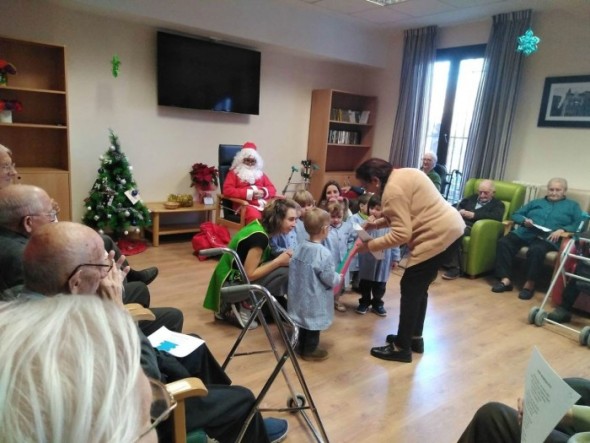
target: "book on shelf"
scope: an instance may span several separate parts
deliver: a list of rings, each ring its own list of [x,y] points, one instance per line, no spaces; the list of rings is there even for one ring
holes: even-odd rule
[[[330,113],[330,120],[335,121],[346,123],[361,123],[362,114],[361,111],[349,110],[342,109],[338,108],[331,108]],[[368,115],[366,116],[367,120],[368,120]]]
[[[328,139],[328,143],[333,144],[351,144],[356,145],[360,144],[361,136],[360,132],[354,131],[329,130]]]
[[[361,112],[358,123],[363,124],[368,124],[368,122],[370,115],[370,111],[366,110],[365,110]]]

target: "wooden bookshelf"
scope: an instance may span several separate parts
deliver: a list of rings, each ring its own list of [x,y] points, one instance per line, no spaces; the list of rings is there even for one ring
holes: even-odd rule
[[[314,90],[312,96],[311,113],[307,157],[320,168],[313,174],[310,185],[310,192],[318,200],[325,181],[336,180],[342,185],[357,183],[354,177],[354,170],[360,164],[371,157],[374,132],[374,124],[377,99],[375,97],[328,89],[326,90]]]
[[[59,220],[71,220],[71,195],[66,76],[65,71],[65,47],[0,37],[0,58],[13,64],[17,70],[17,74],[8,76],[7,86],[0,86],[0,99],[17,100],[23,104],[23,110],[12,114],[13,123],[0,123],[0,143],[11,149],[19,174],[20,182],[43,187],[58,203],[60,207]]]

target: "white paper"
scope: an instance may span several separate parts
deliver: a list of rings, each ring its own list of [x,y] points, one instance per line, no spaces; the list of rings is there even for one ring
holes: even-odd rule
[[[548,228],[540,225],[534,224],[533,225],[534,227],[544,232],[551,232],[551,229]]]
[[[369,241],[373,239],[358,223],[353,223],[353,228],[356,232],[359,238],[364,242],[365,242]],[[384,253],[381,249],[381,251],[370,251],[377,260],[382,260],[384,257]]]
[[[527,368],[524,399],[524,410],[521,434],[521,443],[536,443],[544,441],[568,410],[581,396],[564,382],[562,378],[550,367],[535,346]]]
[[[150,335],[148,338],[153,347],[161,351],[165,351],[177,357],[184,357],[188,355],[204,343],[204,340],[188,335],[171,331],[164,326],[162,327]]]
[[[137,190],[129,190],[124,193],[131,203],[134,205],[139,201],[141,201],[141,197],[138,191],[136,194],[134,197],[133,192]]]

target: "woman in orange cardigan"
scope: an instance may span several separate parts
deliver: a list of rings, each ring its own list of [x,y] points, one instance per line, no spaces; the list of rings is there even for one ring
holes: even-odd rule
[[[465,225],[459,213],[444,199],[424,172],[411,168],[393,169],[393,165],[383,160],[374,158],[366,161],[357,168],[356,177],[367,191],[382,194],[382,218],[366,225],[366,229],[373,229],[387,226],[391,228],[387,234],[366,242],[361,250],[376,251],[407,244],[410,251],[410,257],[405,271],[400,283],[401,297],[398,333],[386,336],[387,345],[371,348],[371,355],[381,359],[405,362],[412,362],[412,351],[422,353],[424,348],[422,333],[426,312],[429,286],[436,278],[437,272],[445,257],[446,249],[463,234]]]

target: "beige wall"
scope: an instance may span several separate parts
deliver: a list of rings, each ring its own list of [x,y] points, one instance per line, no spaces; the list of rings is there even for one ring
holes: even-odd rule
[[[520,97],[511,142],[511,151],[505,176],[505,180],[518,180],[530,183],[545,184],[551,177],[562,176],[568,179],[570,187],[589,189],[590,185],[587,172],[590,164],[590,129],[566,128],[537,128],[537,122],[545,77],[572,75],[590,75],[590,46],[584,42],[590,41],[590,27],[586,18],[565,12],[555,11],[533,14],[533,30],[542,39],[538,52],[525,59],[520,89]],[[386,71],[379,71],[373,78],[375,90],[380,99],[380,111],[376,143],[376,153],[384,158],[388,157],[398,97],[399,73],[403,51],[403,35],[398,35],[392,42]],[[492,19],[455,27],[440,28],[438,38],[438,47],[443,48],[484,43],[488,41]]]
[[[263,50],[262,57],[261,102],[259,116],[232,115],[203,111],[158,107],[156,99],[155,56],[155,27],[66,10],[43,3],[21,1],[10,4],[2,10],[3,35],[67,46],[67,64],[73,212],[74,220],[79,220],[83,214],[82,204],[96,177],[99,164],[98,158],[109,146],[108,129],[112,128],[119,136],[122,147],[133,166],[134,176],[144,200],[164,200],[169,193],[191,193],[188,169],[197,161],[217,165],[217,146],[221,143],[242,143],[248,140],[255,142],[265,160],[267,172],[278,188],[282,190],[292,166],[306,158],[311,90],[319,88],[334,88],[362,93],[366,69],[322,61],[314,61],[300,57]],[[122,61],[119,79],[111,76],[110,58],[117,53]]]
[[[587,43],[590,39],[590,25],[587,18],[565,13],[535,13],[533,24],[535,33],[542,39],[538,52],[528,57],[525,61],[518,107],[512,139],[507,177],[533,183],[546,183],[552,176],[561,176],[568,179],[570,187],[588,189],[590,185],[588,170],[590,163],[590,129],[574,128],[556,128],[536,127],[545,78],[555,76],[582,75],[590,75],[590,47]]]
[[[164,199],[168,193],[190,193],[188,170],[196,160],[215,165],[218,143],[241,143],[247,140],[256,142],[266,162],[266,170],[279,189],[283,187],[291,167],[306,157],[310,99],[312,89],[331,88],[378,95],[379,103],[374,152],[376,156],[388,157],[397,103],[403,44],[403,33],[383,36],[389,42],[385,69],[367,68],[308,58],[272,49],[262,49],[261,115],[257,116],[228,115],[203,111],[158,107],[156,101],[155,60],[155,26],[67,10],[53,4],[28,0],[4,3],[2,13],[2,35],[65,45],[68,51],[67,68],[68,75],[74,218],[79,219],[83,212],[82,202],[95,179],[99,156],[108,148],[108,129],[112,128],[119,134],[122,145],[134,168],[134,175],[145,200]],[[558,12],[535,14],[533,23],[535,32],[542,38],[540,50],[525,61],[518,112],[513,132],[511,153],[506,178],[538,183],[545,182],[550,176],[563,175],[569,179],[571,187],[589,188],[586,177],[590,132],[586,129],[537,128],[536,124],[544,80],[546,76],[590,74],[590,50],[586,42],[590,40],[590,28],[582,18]],[[446,47],[483,43],[488,39],[491,20],[440,30],[439,47]],[[111,77],[109,60],[117,53],[122,61],[120,78]]]

